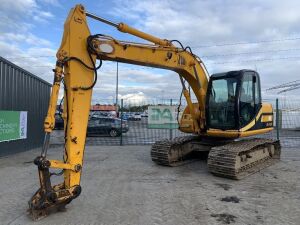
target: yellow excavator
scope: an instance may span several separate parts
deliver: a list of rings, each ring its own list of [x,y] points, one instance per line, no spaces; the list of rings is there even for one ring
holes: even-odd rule
[[[81,193],[80,179],[81,175],[92,91],[97,79],[97,71],[105,60],[159,68],[175,71],[179,75],[179,79],[182,85],[182,91],[187,103],[179,123],[180,130],[191,135],[170,140],[157,141],[151,148],[151,157],[154,162],[161,165],[174,166],[181,164],[191,153],[199,151],[209,151],[208,160],[208,170],[215,175],[235,179],[240,179],[273,163],[280,158],[280,145],[278,141],[260,138],[244,138],[268,132],[273,129],[273,110],[271,104],[261,103],[260,79],[257,72],[250,70],[233,71],[215,74],[209,77],[205,67],[200,58],[193,54],[190,47],[183,47],[178,40],[164,40],[142,32],[123,23],[114,23],[86,11],[82,5],[76,5],[70,12],[64,24],[64,32],[61,45],[57,52],[57,60],[54,72],[54,79],[47,116],[44,122],[45,138],[41,154],[34,161],[38,168],[40,187],[29,201],[29,212],[34,220],[44,217],[52,211],[61,210]],[[47,159],[47,153],[50,135],[55,125],[55,114],[59,91],[62,82],[64,87],[64,104],[62,116],[65,122],[64,129],[65,140],[64,151],[64,156],[62,160]],[[130,34],[150,42],[150,44],[120,41],[102,34],[91,35],[87,22],[87,16],[117,28],[121,32]],[[51,184],[52,175],[63,175],[65,181],[56,185]],[[185,83],[190,86],[197,99],[196,103],[191,102],[191,94]],[[52,169],[60,169],[60,173],[54,173]]]

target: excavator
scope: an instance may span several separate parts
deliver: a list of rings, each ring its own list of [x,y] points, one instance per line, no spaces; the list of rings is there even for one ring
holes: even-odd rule
[[[154,162],[160,165],[171,166],[179,165],[194,152],[201,151],[209,151],[207,162],[209,171],[215,175],[235,179],[241,179],[274,163],[280,158],[280,143],[276,140],[250,137],[266,133],[273,129],[273,110],[271,104],[262,103],[259,74],[255,71],[249,70],[243,70],[220,73],[209,76],[204,64],[192,51],[190,47],[185,47],[177,40],[171,40],[161,39],[136,29],[124,23],[115,23],[91,13],[85,10],[84,6],[80,4],[71,9],[64,25],[64,31],[60,47],[56,55],[57,59],[54,71],[54,78],[47,115],[44,122],[45,137],[41,153],[33,162],[38,168],[40,187],[29,201],[29,212],[34,220],[41,219],[53,211],[61,210],[81,193],[80,179],[82,170],[87,128],[92,91],[97,81],[97,71],[106,60],[171,70],[177,73],[182,86],[182,93],[187,103],[179,122],[179,129],[189,135],[168,140],[157,141],[151,148],[151,157]],[[55,114],[59,91],[62,84],[64,92],[64,104],[62,116],[64,120],[64,155],[62,160],[48,159],[47,152],[49,145],[50,135],[55,125]],[[87,21],[87,17],[94,19],[117,28],[121,32],[143,39],[143,43],[139,43],[117,40],[112,37],[101,34],[91,35]],[[51,177],[56,175],[63,175],[63,182],[55,185],[51,185]],[[191,101],[191,90],[196,97],[196,102]]]

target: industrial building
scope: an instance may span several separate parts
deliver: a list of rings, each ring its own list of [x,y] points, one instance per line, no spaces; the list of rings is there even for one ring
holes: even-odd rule
[[[47,112],[50,95],[51,84],[14,64],[0,56],[0,157],[7,155],[40,147],[43,142],[43,138],[44,134],[43,129],[43,121]]]

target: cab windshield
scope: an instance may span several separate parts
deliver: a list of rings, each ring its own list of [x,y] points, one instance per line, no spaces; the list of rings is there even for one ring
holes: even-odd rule
[[[235,111],[237,82],[237,78],[225,78],[223,79],[216,79],[212,81],[212,85],[210,89],[209,98],[209,103],[208,124],[210,128],[222,129],[226,130],[228,129],[232,129],[236,128]]]

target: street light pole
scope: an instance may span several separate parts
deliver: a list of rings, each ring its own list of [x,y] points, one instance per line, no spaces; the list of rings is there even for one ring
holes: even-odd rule
[[[118,117],[118,61],[117,63],[116,78],[116,111]]]

